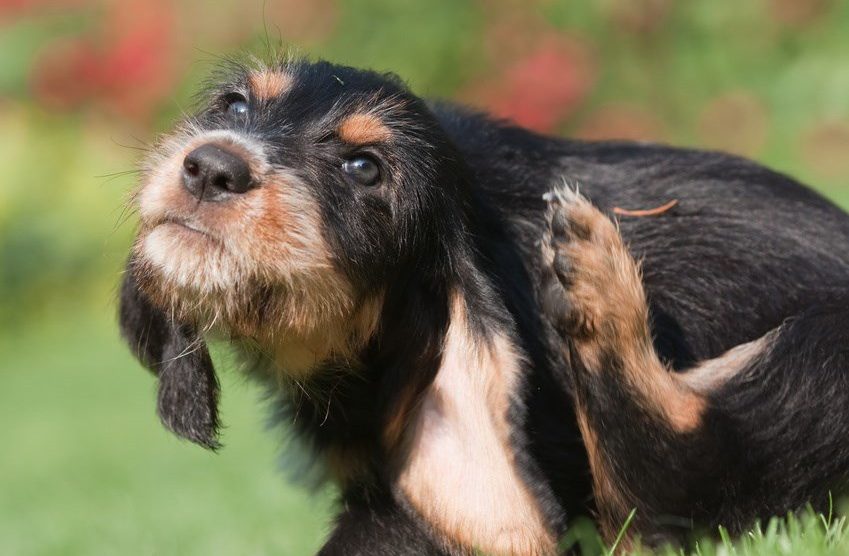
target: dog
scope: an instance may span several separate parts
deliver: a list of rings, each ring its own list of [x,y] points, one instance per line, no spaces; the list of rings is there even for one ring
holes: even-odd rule
[[[218,384],[205,339],[224,338],[273,395],[281,419],[288,421],[341,494],[339,514],[321,554],[554,554],[573,516],[594,515],[605,538],[612,540],[632,509],[637,510],[626,537],[652,543],[683,541],[695,530],[724,526],[738,533],[758,519],[823,502],[844,485],[849,469],[849,326],[849,216],[793,179],[727,154],[624,142],[586,142],[543,136],[452,103],[421,100],[395,76],[321,62],[294,59],[265,64],[232,64],[214,76],[201,109],[158,142],[131,201],[141,220],[120,291],[120,329],[137,358],[158,376],[158,414],[168,430],[208,448],[218,449]]]

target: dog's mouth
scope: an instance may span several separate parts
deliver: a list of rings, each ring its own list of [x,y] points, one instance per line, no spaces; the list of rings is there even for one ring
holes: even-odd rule
[[[195,224],[185,220],[171,217],[169,217],[156,224],[156,227],[162,227],[173,228],[173,229],[192,234],[204,236],[210,239],[216,239],[207,230]]]
[[[223,243],[215,231],[193,220],[170,216],[154,223],[150,228],[151,231],[155,230],[159,233],[172,237],[190,241],[197,241],[206,242],[219,247],[223,247]]]
[[[163,289],[178,288],[184,292],[221,290],[232,286],[236,276],[244,274],[236,268],[236,260],[229,254],[233,252],[222,239],[225,235],[195,218],[168,215],[145,222],[139,235],[135,249],[138,259],[148,264]]]

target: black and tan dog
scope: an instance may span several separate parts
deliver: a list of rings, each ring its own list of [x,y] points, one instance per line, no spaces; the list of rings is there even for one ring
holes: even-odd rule
[[[218,385],[203,337],[225,337],[276,395],[282,418],[288,417],[343,495],[336,526],[324,554],[552,554],[571,517],[591,512],[610,536],[634,507],[637,518],[630,531],[652,542],[685,537],[691,529],[723,524],[736,531],[757,519],[824,500],[844,484],[849,468],[849,305],[845,305],[849,262],[849,217],[816,194],[786,177],[734,156],[626,143],[588,143],[543,137],[452,105],[423,102],[390,76],[324,63],[290,61],[261,68],[234,67],[218,76],[203,108],[159,144],[133,201],[142,220],[121,293],[121,329],[135,353],[160,379],[158,411],[165,425],[182,437],[216,448]],[[614,208],[649,209],[623,212],[614,226]]]

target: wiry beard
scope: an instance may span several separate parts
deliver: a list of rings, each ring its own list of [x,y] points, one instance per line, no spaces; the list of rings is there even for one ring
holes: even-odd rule
[[[195,282],[183,283],[173,279],[144,257],[137,253],[129,271],[134,272],[140,288],[151,301],[169,314],[174,321],[194,325],[203,335],[230,341],[240,348],[249,348],[252,352],[271,363],[269,367],[277,376],[304,377],[321,363],[333,358],[351,360],[373,334],[377,326],[382,305],[382,296],[373,296],[359,300],[352,294],[350,284],[335,273],[318,273],[294,277],[275,283],[244,273],[225,287],[204,281],[199,268]]]
[[[165,272],[146,257],[140,256],[137,249],[132,267],[141,288],[154,304],[166,311],[176,321],[194,325],[200,330],[222,333],[235,338],[252,338],[258,340],[273,340],[275,336],[289,331],[302,335],[311,335],[350,315],[355,305],[350,286],[335,273],[328,272],[292,277],[274,282],[252,274],[239,266],[238,261],[227,261],[227,253],[210,253],[202,258],[189,281],[186,273]]]

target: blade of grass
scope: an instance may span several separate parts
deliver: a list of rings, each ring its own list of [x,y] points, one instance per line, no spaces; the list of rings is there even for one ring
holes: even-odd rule
[[[620,543],[628,529],[635,516],[637,510],[634,507],[631,511],[622,526],[614,542],[606,554],[606,556],[613,556],[617,547]]]

